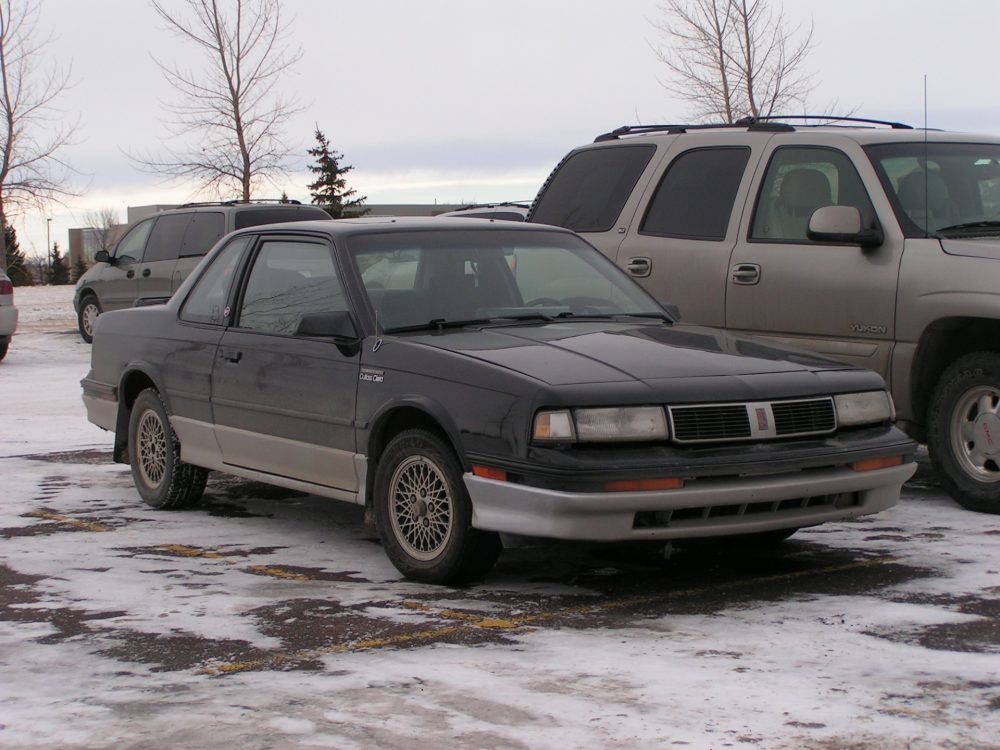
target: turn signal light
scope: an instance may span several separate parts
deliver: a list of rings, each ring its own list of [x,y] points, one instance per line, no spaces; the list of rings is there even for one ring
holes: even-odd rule
[[[473,465],[472,470],[473,474],[478,477],[499,481],[507,481],[507,471],[497,468],[477,465]]]
[[[851,467],[854,471],[861,472],[876,470],[902,465],[903,461],[903,456],[894,456],[889,457],[863,460],[852,463]]]
[[[643,480],[622,480],[609,482],[605,484],[605,490],[613,492],[625,492],[681,489],[684,485],[683,479],[672,477],[670,478],[642,479]]]

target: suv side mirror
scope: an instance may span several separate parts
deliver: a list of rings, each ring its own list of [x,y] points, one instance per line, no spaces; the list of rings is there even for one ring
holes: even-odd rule
[[[860,245],[864,248],[872,248],[881,245],[884,240],[884,236],[880,226],[874,216],[869,227],[864,227],[861,214],[857,207],[832,205],[818,208],[811,214],[806,235],[812,240]]]
[[[112,264],[112,260],[110,255],[107,250],[99,250],[95,253],[94,260],[96,262]]]

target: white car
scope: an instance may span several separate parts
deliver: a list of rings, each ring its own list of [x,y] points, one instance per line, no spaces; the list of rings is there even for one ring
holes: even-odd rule
[[[13,302],[13,284],[4,271],[0,269],[0,361],[6,356],[11,338],[16,328],[18,317],[18,312]]]

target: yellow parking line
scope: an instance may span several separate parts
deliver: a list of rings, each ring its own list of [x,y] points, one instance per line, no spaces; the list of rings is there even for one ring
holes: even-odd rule
[[[176,544],[165,544],[158,545],[154,548],[180,556],[187,557],[213,559],[217,559],[229,564],[235,564],[235,562],[226,558],[224,554],[196,547]]]
[[[108,532],[113,530],[112,528],[98,523],[83,521],[75,519],[59,514],[43,511],[36,511],[25,514],[26,516],[39,518],[69,525],[79,529],[94,532]]]
[[[301,581],[309,581],[313,579],[301,573],[296,572],[277,567],[261,565],[249,566],[247,570],[279,579]]]
[[[324,655],[354,653],[439,639],[456,633],[487,629],[517,629],[570,616],[591,614],[644,606],[749,586],[775,583],[890,564],[898,559],[892,556],[883,556],[817,569],[810,569],[740,580],[646,596],[641,596],[574,607],[561,608],[505,619],[481,618],[477,615],[450,610],[437,610],[425,604],[411,601],[404,602],[403,606],[462,624],[373,639],[358,640],[319,649],[310,649],[253,660],[217,664],[203,667],[199,673],[216,676],[277,666],[288,663],[318,658]]]

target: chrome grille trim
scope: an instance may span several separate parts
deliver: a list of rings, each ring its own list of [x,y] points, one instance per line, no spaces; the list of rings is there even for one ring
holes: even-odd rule
[[[827,434],[834,432],[837,426],[833,397],[822,397],[763,402],[729,403],[667,406],[672,440],[678,443],[686,444],[760,440]]]

